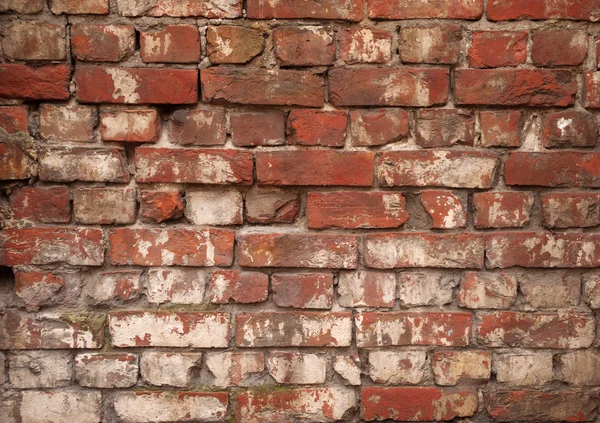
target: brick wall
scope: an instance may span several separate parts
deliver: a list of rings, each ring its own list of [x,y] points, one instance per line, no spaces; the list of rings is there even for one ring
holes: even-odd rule
[[[598,421],[600,361],[597,320],[600,303],[600,159],[600,1],[593,0],[0,0],[0,399],[1,423],[275,422],[446,421],[482,423],[518,421]]]

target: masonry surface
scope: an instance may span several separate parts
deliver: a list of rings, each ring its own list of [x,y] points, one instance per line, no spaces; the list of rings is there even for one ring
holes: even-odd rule
[[[600,0],[13,0],[0,1],[0,423],[173,423],[177,422],[300,423],[384,421],[523,422],[598,422],[600,399],[600,149]]]

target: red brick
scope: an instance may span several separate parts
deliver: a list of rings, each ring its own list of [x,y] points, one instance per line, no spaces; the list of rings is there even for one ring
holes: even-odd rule
[[[32,350],[41,349],[93,349],[102,348],[104,339],[105,319],[104,314],[79,314],[75,313],[63,314],[58,313],[48,314],[27,314],[10,309],[3,316],[0,321],[0,349]]]
[[[488,19],[494,21],[524,19],[540,20],[547,19],[559,19],[586,20],[597,21],[600,17],[600,7],[595,0],[573,0],[557,2],[552,0],[535,0],[524,2],[508,2],[504,0],[491,0],[487,6],[487,15]]]
[[[540,233],[528,232],[510,232],[506,233],[489,234],[486,238],[486,255],[488,268],[503,268],[516,266],[529,267],[559,267],[564,268],[595,267],[600,265],[600,251],[596,250],[596,245],[600,240],[600,234],[560,233],[552,234],[544,232]]]
[[[435,190],[433,191],[423,191],[421,194],[421,201],[426,211],[432,219],[432,228],[449,229],[461,228],[466,226],[466,209],[461,198],[450,191]]]
[[[130,176],[123,150],[119,148],[94,149],[88,148],[46,148],[39,153],[39,178],[43,181],[70,182],[74,181],[97,182],[129,182]]]
[[[522,140],[521,132],[523,124],[522,113],[518,111],[482,111],[480,114],[481,138],[481,145],[484,147],[520,147]]]
[[[377,179],[382,186],[407,186],[463,188],[489,188],[493,186],[498,164],[498,156],[494,154],[478,152],[448,151],[397,151],[380,153],[377,160]]]
[[[153,32],[142,31],[140,34],[140,51],[143,63],[195,63],[199,62],[201,56],[199,31],[197,25],[167,25],[162,30]]]
[[[295,267],[318,268],[356,268],[358,259],[357,237],[350,235],[291,234],[252,234],[250,235],[239,235],[237,241],[237,250],[239,265],[251,267]]]
[[[545,148],[589,147],[593,147],[597,145],[600,140],[600,131],[594,115],[585,111],[580,111],[569,110],[544,115],[542,120],[541,137]]]
[[[333,275],[324,273],[290,274],[277,273],[272,275],[271,285],[271,289],[273,293],[273,302],[280,307],[288,307],[308,309],[331,309],[333,301]]]
[[[387,192],[366,192],[348,191],[346,192],[332,192],[324,193],[312,192],[308,194],[307,211],[308,227],[313,229],[336,228],[356,229],[361,228],[397,228],[404,224],[409,217],[406,207],[406,201],[402,194]]]
[[[0,129],[9,134],[14,134],[18,132],[28,132],[28,121],[27,123],[29,109],[25,106],[0,106]]]
[[[38,264],[67,263],[72,265],[99,266],[103,264],[104,258],[104,244],[102,231],[98,229],[76,228],[48,228],[14,228],[4,229],[0,242],[1,263],[8,266]]]
[[[547,422],[562,421],[576,422],[585,421],[594,421],[597,415],[598,400],[581,391],[572,391],[556,390],[551,392],[521,391],[506,391],[486,392],[483,396],[485,407],[494,420],[499,422],[543,420]]]
[[[401,387],[362,387],[361,392],[361,417],[368,421],[391,419],[395,421],[445,421],[452,420],[458,417],[466,417],[474,415],[477,410],[477,391],[473,388]]]
[[[90,297],[92,304],[100,304],[115,300],[126,301],[137,298],[141,291],[141,280],[142,270],[126,270],[124,271],[109,271],[100,273],[88,283],[87,295]]]
[[[459,306],[474,309],[504,309],[509,308],[515,303],[517,296],[517,279],[514,275],[502,273],[489,273],[467,272],[461,283],[458,293],[457,302]]]
[[[136,191],[132,189],[106,188],[78,188],[73,191],[73,209],[75,222],[86,224],[129,224],[134,223],[136,215]]]
[[[596,188],[600,187],[600,154],[594,153],[584,153],[567,151],[559,152],[535,153],[518,152],[510,154],[505,164],[505,180],[507,185],[525,185],[551,187],[585,187]]]
[[[205,312],[176,312],[164,311],[154,312],[132,311],[118,311],[110,313],[109,320],[109,326],[113,345],[117,347],[180,347],[203,348],[226,348],[229,343],[229,329],[230,317],[229,313]]]
[[[534,65],[543,67],[550,66],[559,66],[561,65],[574,66],[582,64],[588,52],[588,35],[586,31],[568,30],[543,30],[532,33],[532,60]]]
[[[405,68],[392,69],[364,68],[336,68],[329,71],[329,101],[336,106],[398,106],[427,107],[446,103],[448,95],[449,83],[449,74],[447,69]]]
[[[405,110],[393,108],[375,109],[353,110],[350,113],[350,133],[352,146],[378,146],[403,140],[409,135],[409,127],[408,114]]]
[[[46,139],[58,141],[70,141],[93,142],[93,131],[97,121],[97,110],[94,106],[74,105],[41,104],[40,109],[40,135]]]
[[[483,0],[393,0],[368,0],[368,17],[375,19],[425,19],[429,18],[464,19],[468,19],[475,20],[481,18],[483,11]]]
[[[233,145],[240,147],[247,147],[269,145],[281,145],[285,143],[285,114],[280,111],[266,111],[262,112],[231,112],[230,117],[230,128]]]
[[[461,53],[462,27],[455,25],[445,25],[443,26],[426,26],[402,27],[400,31],[400,57],[403,63],[418,63],[453,64],[459,61]]]
[[[111,263],[117,265],[135,264],[145,266],[168,266],[172,265],[193,266],[210,266],[231,265],[233,258],[233,249],[234,237],[233,232],[226,230],[210,229],[183,228],[158,229],[124,228],[111,230],[108,235],[110,243],[109,256]]]
[[[51,305],[55,305],[58,297],[58,293],[64,288],[65,282],[62,278],[51,273],[43,272],[15,272],[15,292],[25,303],[27,310],[32,311],[36,311],[42,306]]]
[[[232,270],[218,270],[213,272],[210,278],[210,298],[211,302],[217,304],[240,303],[254,303],[263,302],[267,300],[269,289],[269,278],[267,274],[258,272],[251,272]]]
[[[363,18],[364,0],[326,0],[318,4],[307,0],[282,0],[277,3],[266,3],[260,0],[248,0],[247,9],[248,18],[253,19],[301,19],[305,18],[314,19],[332,19],[354,21],[359,21]]]
[[[344,111],[328,111],[304,109],[294,109],[289,113],[288,120],[288,143],[292,145],[318,146],[333,147],[343,147],[345,143],[347,122],[347,113]]]
[[[275,56],[281,65],[286,66],[310,66],[329,65],[333,63],[335,59],[335,46],[333,37],[330,31],[318,26],[310,27],[302,27],[282,26],[277,28],[273,32],[273,40],[275,48]]]
[[[235,342],[238,347],[313,347],[346,347],[351,345],[352,325],[352,313],[312,312],[291,312],[285,313],[261,312],[253,314],[236,314],[236,325]]]
[[[0,3],[0,12],[13,12],[23,14],[35,14],[42,11],[43,7],[43,0],[7,0]]]
[[[151,222],[160,223],[181,218],[184,210],[184,203],[180,192],[176,191],[149,191],[143,190],[141,193],[141,199],[140,216],[145,220]]]
[[[167,129],[168,136],[171,142],[183,145],[221,145],[225,144],[226,134],[226,118],[224,110],[196,109],[181,109],[174,112],[168,120]]]
[[[135,27],[131,25],[111,25],[89,24],[76,24],[71,26],[71,47],[73,55],[79,60],[86,61],[96,61],[119,62],[134,53],[136,45]]]
[[[303,421],[310,422],[325,422],[342,421],[347,412],[351,411],[356,405],[355,393],[350,388],[338,386],[328,387],[262,391],[247,391],[239,393],[237,397],[235,415],[237,421],[248,423],[277,422],[289,421],[297,417]]]
[[[391,59],[392,49],[392,35],[389,31],[381,30],[375,30],[367,28],[345,28],[338,31],[339,49],[339,55],[340,59],[349,64],[368,63],[386,63]]]
[[[93,353],[91,354],[78,354],[75,358],[75,363],[76,379],[78,384],[83,387],[106,388],[127,388],[136,385],[138,374],[138,359],[136,355],[127,353]]]
[[[174,17],[201,17],[211,19],[234,18],[238,18],[242,16],[242,1],[238,0],[220,0],[211,2],[207,2],[203,0],[190,0],[185,3],[177,2],[170,0],[117,0],[118,9],[120,14],[124,16],[144,16],[161,17],[165,16]]]
[[[102,113],[100,121],[100,134],[103,141],[138,142],[154,142],[159,138],[160,132],[160,119],[156,109],[147,109],[143,110],[132,109],[126,110],[109,111]]]
[[[492,357],[491,351],[480,351],[472,350],[470,351],[438,351],[433,354],[432,361],[432,368],[435,378],[436,384],[444,386],[455,386],[458,382],[469,381],[487,381],[491,377]]]
[[[592,227],[600,225],[600,194],[590,193],[547,193],[542,195],[542,204],[543,222],[544,226],[551,228]]]
[[[584,107],[593,108],[600,108],[600,71],[596,72],[585,72],[584,75],[585,79],[584,92]]]
[[[265,40],[262,32],[258,30],[239,26],[218,25],[220,26],[209,26],[207,30],[207,55],[211,63],[216,64],[242,64],[250,61],[264,51],[264,44]]]
[[[371,186],[373,182],[374,164],[374,154],[370,152],[358,152],[323,150],[291,150],[287,151],[267,152],[259,151],[256,155],[257,178],[260,185],[317,185],[326,186],[330,185],[349,186]],[[358,168],[361,172],[355,172]]]
[[[53,14],[109,14],[109,0],[51,0],[50,3],[50,8]]]
[[[541,70],[519,69],[485,70],[462,69],[455,71],[455,100],[457,104],[519,106],[517,105],[538,106],[567,106],[573,104],[577,88],[577,82],[575,77],[571,72],[564,70]]]
[[[4,27],[2,45],[6,59],[15,60],[33,61],[48,60],[66,60],[65,33],[65,26],[43,22],[29,21],[13,21]]]
[[[32,187],[26,186],[13,191],[10,197],[10,204],[12,211],[13,219],[24,219],[31,220],[42,223],[68,223],[70,220],[70,213],[71,209],[68,188],[63,186],[57,187]]]
[[[253,180],[253,156],[251,152],[235,150],[199,149],[176,149],[136,147],[135,161],[137,171],[136,180],[143,183],[164,182],[213,184],[251,184]]]
[[[479,31],[472,34],[472,45],[468,52],[468,60],[471,67],[481,68],[488,67],[515,67],[526,62],[527,58],[527,31]]]
[[[298,214],[300,207],[300,200],[298,194],[281,190],[264,189],[256,187],[247,192],[245,198],[246,220],[250,223],[266,224],[275,223],[289,223],[293,222]]]
[[[82,102],[97,103],[114,103],[137,104],[149,103],[154,104],[181,104],[196,103],[198,99],[198,76],[196,70],[192,70],[157,68],[110,68],[90,66],[79,66],[75,72],[75,81],[77,85],[77,99]]]
[[[371,348],[389,346],[418,345],[453,346],[467,346],[470,342],[472,317],[471,313],[457,312],[448,312],[444,313],[432,312],[365,312],[355,316],[356,336],[356,343],[359,348]]]
[[[478,343],[491,347],[555,348],[589,348],[594,341],[595,323],[593,315],[573,312],[555,313],[527,313],[506,311],[491,313],[480,314],[476,327]]]
[[[0,98],[15,98],[37,100],[65,100],[69,98],[69,84],[71,73],[71,66],[64,64],[57,64],[34,67],[21,64],[2,64],[0,67],[0,79],[4,80],[0,87]]]
[[[310,107],[321,107],[324,103],[324,79],[310,71],[275,69],[270,70],[260,69],[242,69],[222,67],[214,67],[200,70],[200,78],[202,86],[202,98],[204,102],[221,102],[247,104],[289,106],[294,105]],[[263,90],[268,86],[270,90]]]
[[[439,147],[450,147],[454,145],[468,145],[472,146],[474,142],[474,136],[475,118],[473,112],[469,110],[457,109],[427,109],[418,111],[416,142],[422,147],[428,148]]]
[[[0,143],[0,180],[13,180],[28,179],[36,175],[38,171],[38,166],[34,159],[28,155],[16,145],[7,143]]]
[[[340,272],[338,284],[338,304],[343,307],[393,307],[395,302],[396,292],[396,278],[395,273],[391,272],[363,271],[350,272],[349,271]]]
[[[474,222],[476,228],[500,228],[523,227],[528,225],[531,215],[534,199],[533,194],[528,192],[487,192],[473,194]]]

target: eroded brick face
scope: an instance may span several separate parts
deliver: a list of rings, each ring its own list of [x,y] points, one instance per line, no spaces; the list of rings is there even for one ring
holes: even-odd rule
[[[591,0],[0,0],[0,423],[314,423],[390,421],[486,423],[596,422],[600,417],[600,151],[600,2]]]

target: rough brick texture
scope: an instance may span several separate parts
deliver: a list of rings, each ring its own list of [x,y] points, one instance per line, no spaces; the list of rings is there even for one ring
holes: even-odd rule
[[[600,403],[600,0],[0,0],[0,423],[223,423],[442,422],[598,422]]]

